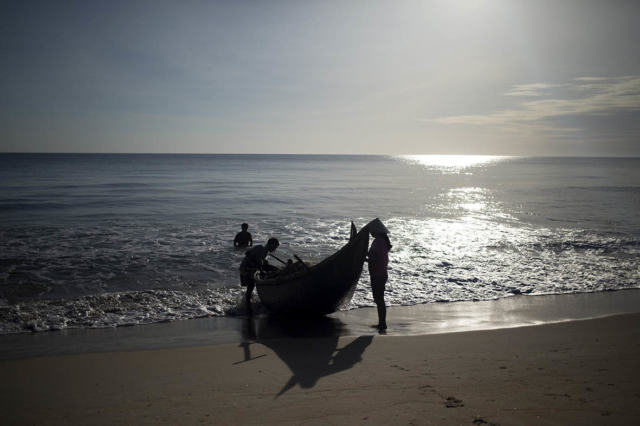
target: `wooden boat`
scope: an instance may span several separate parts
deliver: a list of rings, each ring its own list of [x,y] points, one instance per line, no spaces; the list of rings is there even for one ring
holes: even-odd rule
[[[310,266],[299,263],[264,278],[256,278],[256,289],[263,305],[272,312],[288,315],[306,316],[323,315],[335,312],[350,302],[360,277],[368,248],[369,230],[366,226],[358,232],[352,222],[350,241],[337,252],[316,265]]]

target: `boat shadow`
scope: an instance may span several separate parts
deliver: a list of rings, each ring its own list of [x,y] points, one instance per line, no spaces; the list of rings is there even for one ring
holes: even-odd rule
[[[243,347],[245,358],[242,362],[246,362],[263,356],[251,358],[250,345],[258,343],[265,346],[272,350],[291,370],[292,376],[276,396],[276,398],[282,395],[297,385],[304,389],[313,388],[320,379],[349,369],[362,360],[362,355],[373,340],[373,336],[360,336],[342,348],[338,348],[339,339],[346,325],[338,319],[326,317],[310,319],[295,319],[272,316],[264,318],[243,318],[242,342],[239,347]]]

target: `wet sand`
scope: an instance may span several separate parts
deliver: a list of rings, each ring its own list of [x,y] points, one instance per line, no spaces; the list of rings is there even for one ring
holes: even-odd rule
[[[0,406],[3,425],[43,424],[50,425],[216,424],[305,425],[345,424],[464,425],[635,425],[640,417],[640,313],[515,328],[415,336],[374,335],[343,337],[336,335],[312,338],[268,339],[270,327],[260,330],[260,322],[243,320],[244,343],[154,350],[46,356],[0,362]]]
[[[540,296],[517,296],[492,301],[441,303],[410,306],[390,306],[388,313],[389,335],[399,336],[432,334],[516,327],[594,318],[625,313],[640,313],[640,290]],[[82,353],[142,350],[211,345],[242,342],[246,327],[244,317],[212,317],[184,321],[103,329],[69,329],[61,331],[0,335],[0,360],[17,359],[30,357]],[[377,323],[377,312],[375,308],[362,308],[348,311],[342,311],[317,320],[297,320],[293,322],[262,315],[254,317],[253,326],[259,333],[259,338],[292,338],[371,335],[373,331],[367,325]]]

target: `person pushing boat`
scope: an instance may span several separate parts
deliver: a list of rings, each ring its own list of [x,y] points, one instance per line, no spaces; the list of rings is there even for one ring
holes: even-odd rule
[[[250,305],[252,293],[255,286],[255,275],[256,271],[272,272],[279,269],[269,264],[266,259],[270,253],[274,252],[280,245],[278,238],[270,238],[265,246],[261,245],[257,245],[246,252],[243,260],[239,268],[240,280],[242,286],[247,287],[245,297],[245,304],[247,312],[251,314],[251,305]]]

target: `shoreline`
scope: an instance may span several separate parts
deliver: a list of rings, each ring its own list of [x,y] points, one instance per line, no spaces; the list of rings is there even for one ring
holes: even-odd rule
[[[262,315],[253,318],[241,317],[211,317],[164,323],[101,329],[69,329],[57,331],[0,335],[0,361],[5,360],[84,353],[155,350],[241,343],[247,339],[247,335],[255,335],[264,340],[311,338],[372,336],[378,333],[367,326],[377,322],[376,308],[359,308],[340,312],[318,319],[292,321],[274,316]],[[389,336],[412,336],[510,328],[596,318],[628,313],[640,313],[640,291],[629,290],[607,292],[530,296],[516,296],[490,301],[437,303],[409,306],[393,306],[388,308]]]
[[[636,363],[640,349],[640,314],[629,314],[525,327],[411,336],[362,336],[261,340],[247,340],[242,343],[152,350],[64,355],[1,361],[0,407],[5,424],[92,425],[214,424],[309,425],[457,424],[478,425],[626,425],[635,423],[640,415],[640,364]]]

